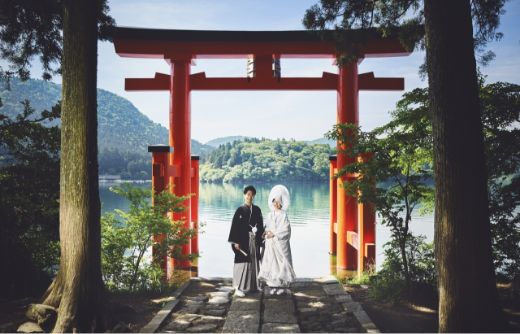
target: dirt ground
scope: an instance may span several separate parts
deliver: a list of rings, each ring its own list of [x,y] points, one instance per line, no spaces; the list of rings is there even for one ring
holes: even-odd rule
[[[429,301],[423,300],[419,303],[401,302],[396,304],[390,303],[384,303],[372,300],[369,296],[367,287],[363,287],[359,285],[345,285],[346,289],[356,301],[358,301],[381,332],[438,332],[438,315],[434,300]],[[520,296],[513,296],[510,291],[510,287],[506,285],[499,285],[498,289],[501,303],[505,314],[508,319],[510,327],[510,332],[520,333]]]
[[[162,307],[167,300],[167,295],[156,294],[123,294],[110,296],[110,303],[113,317],[111,326],[115,332],[138,332],[140,328],[147,324]],[[15,300],[0,300],[0,333],[15,332],[20,325],[29,320],[24,316],[29,304],[38,302],[36,298],[24,298]]]
[[[6,300],[0,299],[0,332],[4,333],[9,332],[15,332],[19,325],[26,321],[25,313],[29,304],[36,302],[36,299],[32,298],[22,298],[24,299],[10,300]]]
[[[377,302],[371,299],[368,294],[368,289],[358,285],[346,285],[346,290],[352,295],[353,299],[360,303],[371,319],[381,332],[438,332],[437,317],[437,311],[428,307],[410,304],[401,303],[397,304]]]
[[[346,289],[356,301],[360,302],[372,320],[382,332],[437,332],[437,311],[434,304],[425,302],[419,304],[405,303],[394,304],[377,302],[369,298],[367,289],[359,285],[346,285]],[[111,295],[111,305],[115,305],[113,312],[115,318],[112,323],[118,326],[112,330],[119,332],[138,332],[140,328],[147,324],[168,300],[168,294],[156,294],[117,294]],[[15,332],[19,325],[26,321],[25,312],[29,304],[37,301],[34,297],[15,300],[0,300],[0,332]],[[511,332],[520,332],[520,296],[513,296],[507,286],[499,286],[499,293],[502,305],[511,327]]]

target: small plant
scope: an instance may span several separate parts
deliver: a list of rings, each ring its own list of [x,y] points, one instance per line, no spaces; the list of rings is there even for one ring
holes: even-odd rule
[[[357,275],[351,278],[346,278],[345,282],[342,283],[357,285],[366,285],[370,284],[376,272],[375,267],[374,265],[370,265],[367,269],[367,270],[363,271],[361,275],[359,276]]]
[[[112,290],[136,291],[141,290],[163,290],[165,282],[161,267],[161,263],[168,255],[177,260],[193,259],[195,255],[185,256],[181,255],[182,246],[188,243],[196,231],[184,226],[184,221],[172,221],[168,218],[168,214],[181,212],[185,210],[181,203],[188,197],[178,197],[166,191],[155,195],[153,207],[150,200],[151,190],[137,188],[125,183],[120,187],[114,187],[109,190],[124,197],[131,202],[128,212],[117,209],[102,216],[102,264],[103,276],[106,286]],[[152,258],[152,248],[157,256],[155,262]]]

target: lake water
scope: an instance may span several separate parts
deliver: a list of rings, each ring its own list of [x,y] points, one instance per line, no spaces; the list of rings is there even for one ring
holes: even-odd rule
[[[295,184],[285,184],[291,193],[291,204],[288,213],[292,229],[291,244],[294,268],[298,277],[317,277],[326,275],[330,273],[329,242],[329,184],[314,184],[297,183]],[[242,191],[244,185],[218,184],[201,184],[200,185],[199,206],[199,220],[202,226],[199,238],[199,277],[210,277],[215,276],[232,277],[233,259],[234,255],[227,241],[232,218],[236,208],[244,203]],[[100,183],[100,193],[103,213],[117,208],[125,211],[128,207],[128,202],[108,189],[115,184]],[[413,233],[426,235],[428,242],[433,240],[433,215],[419,216],[415,213],[412,217],[411,229]],[[379,266],[383,260],[383,245],[389,238],[390,233],[387,227],[382,225],[377,218],[376,235],[376,262]],[[254,203],[260,207],[265,216],[268,211],[267,198],[271,188],[276,184],[255,184],[257,191]],[[151,187],[151,183],[135,184],[140,187]]]

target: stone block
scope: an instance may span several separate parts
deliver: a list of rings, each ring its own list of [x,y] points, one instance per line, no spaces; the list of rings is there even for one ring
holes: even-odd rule
[[[261,332],[266,333],[300,333],[300,329],[298,325],[299,324],[295,324],[273,323],[263,323]]]
[[[229,298],[227,297],[217,296],[209,299],[208,302],[210,304],[225,304],[229,302]]]
[[[222,286],[218,288],[218,291],[221,292],[225,292],[230,293],[234,291],[234,288],[230,286]]]
[[[333,276],[331,275],[323,277],[314,279],[314,281],[319,283],[326,284],[331,284],[338,283],[338,280]]]
[[[226,312],[226,309],[224,308],[207,308],[200,312],[203,313],[204,315],[215,316],[224,316]]]
[[[353,301],[352,297],[348,294],[344,293],[344,294],[335,295],[334,297],[336,301],[341,303],[344,302],[349,302]]]
[[[234,298],[230,308],[230,311],[255,311],[260,312],[260,299],[256,298],[244,297],[240,298]]]
[[[212,292],[208,293],[208,294],[210,298],[221,297],[228,297],[230,293],[228,290],[228,292],[222,291],[214,291],[216,292]]]
[[[350,312],[356,312],[362,310],[362,308],[360,304],[356,302],[344,302],[346,303],[342,303],[342,305],[345,311]]]
[[[378,328],[375,325],[364,310],[360,309],[360,310],[354,312],[354,314],[356,318],[363,328],[368,332],[369,330],[372,332],[379,332]]]
[[[233,333],[254,333],[258,332],[260,323],[260,313],[251,311],[229,311],[227,315],[225,323],[223,327],[222,332]]]
[[[43,333],[44,331],[37,323],[31,322],[26,322],[24,323],[18,327],[17,332],[26,333]]]
[[[215,331],[218,327],[218,324],[214,323],[205,323],[207,324],[194,325],[196,326],[189,327],[186,329],[185,330],[186,332],[195,333],[204,333],[211,332]]]
[[[176,322],[182,324],[190,324],[195,320],[201,317],[200,315],[196,314],[179,314],[175,316],[173,322]]]
[[[195,314],[199,313],[199,312],[202,307],[202,305],[188,305],[182,308],[178,311],[175,313],[182,314]]]
[[[162,328],[161,332],[172,332],[170,331],[178,332],[182,332],[186,330],[190,325],[190,323],[182,323],[174,321],[172,321]]]
[[[294,293],[294,296],[298,298],[310,298],[314,299],[324,297],[325,295],[324,291],[321,289],[305,289]]]
[[[274,299],[270,300],[264,300],[264,304],[263,323],[284,323],[293,324],[297,323],[297,319],[295,315],[295,311],[294,306],[292,300],[279,300]]]
[[[193,325],[197,325],[211,323],[215,323],[219,324],[224,321],[224,318],[219,316],[213,316],[205,315],[201,315],[201,316],[193,321]]]
[[[196,296],[188,296],[184,298],[186,302],[205,302],[209,299],[208,296],[204,295],[200,295]]]
[[[341,285],[337,284],[328,284],[322,286],[323,290],[329,295],[336,295],[345,293],[345,292]]]
[[[302,307],[304,308],[299,308],[298,310],[301,314],[305,316],[306,314],[313,313],[317,312],[318,310],[317,308],[307,307]]]

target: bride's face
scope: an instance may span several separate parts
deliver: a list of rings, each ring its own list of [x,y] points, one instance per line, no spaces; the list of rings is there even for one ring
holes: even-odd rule
[[[274,202],[273,200],[273,205],[277,210],[281,210],[282,206],[282,205],[279,201],[275,200]]]

